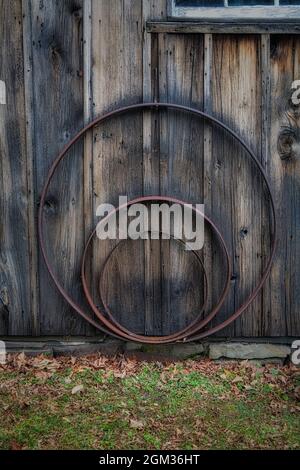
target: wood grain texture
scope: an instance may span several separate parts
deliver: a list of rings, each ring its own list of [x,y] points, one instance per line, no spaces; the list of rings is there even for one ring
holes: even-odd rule
[[[288,20],[277,22],[167,21],[166,0],[16,0],[12,2],[0,0],[1,15],[0,90],[0,335],[95,335],[95,331],[75,314],[60,297],[47,273],[37,247],[36,216],[40,193],[50,166],[59,151],[84,124],[103,112],[126,104],[156,100],[187,104],[214,114],[238,132],[257,154],[268,175],[275,196],[279,219],[278,249],[271,275],[262,293],[240,319],[218,335],[257,337],[300,335],[300,195],[299,166],[300,156],[299,107],[291,104],[291,83],[300,78],[300,25]],[[262,183],[244,151],[223,132],[181,113],[153,111],[122,116],[94,129],[70,153],[51,185],[45,209],[47,248],[59,278],[69,293],[85,307],[79,271],[83,245],[97,219],[94,214],[98,204],[104,202],[117,203],[118,195],[166,194],[194,202],[204,202],[206,213],[214,219],[224,233],[232,255],[234,267],[230,295],[217,320],[224,319],[241,304],[257,281],[270,250],[269,209]],[[193,257],[173,242],[139,242],[127,241],[114,253],[105,280],[105,295],[118,319],[135,331],[158,334],[168,333],[184,325],[193,318],[201,301],[202,278]],[[222,284],[221,263],[218,247],[207,232],[203,256],[210,283],[209,305],[216,300]],[[96,303],[100,266],[114,243],[95,243],[89,258],[89,272],[91,287]]]
[[[162,299],[161,242],[149,239],[144,242],[145,315],[145,334],[161,334],[162,330]],[[160,194],[160,124],[158,115],[150,111],[143,112],[143,191],[145,195]],[[159,97],[158,82],[159,60],[158,45],[158,36],[149,34],[144,27],[143,46],[143,99],[145,102],[154,101],[158,101]],[[154,3],[150,0],[143,1],[143,20],[145,25],[147,20],[151,18],[161,18],[166,16],[166,0],[160,0]]]
[[[30,271],[28,274],[30,279],[31,308],[33,321],[32,335],[40,335],[39,300],[39,274],[38,263],[39,251],[36,218],[36,184],[35,171],[34,148],[34,117],[33,80],[32,54],[31,56],[32,45],[31,41],[32,33],[31,16],[26,13],[30,11],[30,5],[29,0],[22,0],[22,16],[23,22],[22,26],[23,34],[24,79],[25,114],[26,118],[26,140],[27,162],[28,194],[28,209],[29,241]]]
[[[5,83],[6,93],[6,104],[0,104],[0,212],[1,216],[0,231],[0,333],[12,335],[29,335],[34,333],[34,320],[32,316],[31,280],[30,276],[31,268],[28,213],[29,207],[28,193],[31,189],[29,185],[27,170],[26,125],[23,73],[24,65],[22,43],[22,7],[20,1],[11,2],[0,1],[0,35],[1,39],[0,60],[0,79]]]
[[[138,0],[106,0],[92,3],[92,91],[94,115],[98,115],[109,109],[117,108],[123,105],[142,101],[143,86],[142,81],[143,66],[142,61],[143,30],[142,19],[142,3]],[[94,130],[93,137],[93,173],[94,209],[103,202],[118,205],[118,195],[127,195],[129,200],[143,193],[143,125],[141,112],[114,119]],[[106,279],[106,296],[110,307],[118,320],[138,332],[144,332],[144,255],[142,245],[129,242],[122,245],[112,260]],[[102,242],[95,240],[93,254],[93,281],[97,283],[100,268],[114,242]]]
[[[160,118],[160,189],[162,194],[173,196],[194,204],[203,202],[203,122],[189,115],[172,111],[163,111]],[[159,35],[159,101],[172,102],[198,108],[203,110],[203,36],[175,35]],[[165,334],[187,325],[197,313],[200,307],[202,295],[202,274],[190,253],[172,242],[165,243],[161,250],[162,276],[162,327]]]
[[[270,63],[271,59],[270,54],[270,45],[271,35],[263,34],[260,39],[261,45],[261,63],[262,85],[262,118],[261,123],[262,127],[261,150],[261,163],[266,173],[268,173],[271,158],[270,151],[271,127],[271,101],[272,97],[271,92],[271,67]],[[262,227],[267,228],[262,230],[262,260],[264,264],[270,252],[270,246],[271,242],[270,237],[270,230],[266,227],[271,227],[272,222],[270,219],[270,207],[263,198],[261,206],[262,211],[261,218]],[[272,299],[271,291],[269,287],[269,279],[268,279],[262,292],[262,313],[262,335],[266,334],[270,320]]]
[[[205,214],[211,214],[212,201],[211,178],[212,145],[212,127],[208,122],[204,122],[203,137],[203,144],[204,148],[203,153],[203,202],[205,206]],[[203,76],[204,84],[203,111],[210,115],[212,114],[212,83],[213,61],[213,35],[209,34],[204,34],[204,55],[203,59],[204,65],[204,78]],[[208,298],[207,311],[212,311],[214,299],[213,292],[213,264],[214,240],[210,232],[205,238],[205,243],[203,249],[204,263],[207,274],[208,283],[210,287],[208,290]]]
[[[84,125],[88,124],[93,118],[92,85],[92,0],[85,0],[83,3],[83,105]],[[86,242],[93,228],[94,217],[93,214],[94,210],[93,203],[93,137],[92,132],[88,132],[84,137],[83,158],[83,210],[84,232],[84,239]],[[86,273],[89,284],[92,278],[92,263]],[[95,328],[87,326],[86,334],[95,334]]]
[[[261,219],[260,200],[261,196],[259,175],[242,147],[222,131],[214,129],[212,161],[210,166],[212,201],[211,208],[214,219],[221,228],[231,253],[233,264],[233,274],[230,294],[218,318],[218,322],[226,317],[242,304],[255,286],[261,273]],[[260,42],[258,36],[215,36],[213,42],[213,75],[212,80],[213,114],[239,133],[260,158],[261,132],[261,114],[260,110],[261,84],[259,46]],[[261,335],[261,300],[259,296],[249,309],[233,325],[222,331],[221,335]],[[220,285],[221,277],[216,264],[214,270],[214,288]]]
[[[250,23],[245,21],[243,22],[225,22],[212,20],[208,22],[206,21],[167,21],[163,20],[155,21],[151,20],[147,22],[147,31],[154,33],[175,33],[222,34],[300,34],[299,20],[293,23],[283,22],[254,22]]]
[[[270,65],[271,81],[271,105],[270,114],[271,118],[270,157],[267,169],[274,193],[278,214],[278,232],[277,255],[271,273],[268,293],[271,303],[265,306],[264,313],[266,320],[265,333],[276,336],[282,334],[300,334],[300,253],[299,249],[300,231],[300,154],[297,150],[299,143],[299,107],[292,104],[291,99],[292,92],[291,87],[292,82],[300,77],[300,40],[295,36],[279,37],[274,35],[271,39],[271,61]],[[284,127],[296,132],[295,153],[294,157],[286,160],[281,160],[278,151],[277,144],[280,131]]]
[[[47,2],[33,0],[28,3],[28,10],[23,12],[30,17],[26,24],[31,24],[31,29],[24,33],[30,36],[32,47],[30,53],[32,66],[33,124],[33,144],[36,173],[36,208],[38,203],[38,198],[51,163],[62,148],[83,125],[82,82],[82,0],[69,0],[62,2],[51,0]],[[81,142],[70,151],[65,162],[60,166],[50,187],[44,212],[46,232],[47,249],[58,276],[68,292],[77,300],[82,300],[80,276],[80,259],[83,247],[83,222],[82,155],[83,147]],[[86,332],[86,323],[80,320],[58,294],[47,273],[42,258],[39,264],[41,334],[82,334]]]

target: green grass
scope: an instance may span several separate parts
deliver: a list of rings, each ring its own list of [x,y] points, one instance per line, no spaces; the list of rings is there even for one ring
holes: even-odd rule
[[[225,364],[217,365],[207,361],[191,361],[167,365],[159,363],[138,363],[134,361],[103,359],[101,368],[93,366],[95,358],[74,361],[70,366],[70,360],[54,361],[54,369],[51,360],[39,367],[39,359],[27,360],[23,358],[21,365],[14,361],[0,370],[0,410],[1,414],[0,449],[20,448],[25,449],[283,449],[300,449],[299,407],[295,390],[298,373],[288,368],[266,367],[256,367],[247,363],[239,365]],[[75,385],[83,385],[83,391],[72,394]]]

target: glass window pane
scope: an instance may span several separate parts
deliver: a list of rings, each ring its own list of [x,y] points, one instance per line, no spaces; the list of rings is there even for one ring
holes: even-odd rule
[[[280,0],[280,5],[300,5],[300,0]]]
[[[228,0],[228,5],[231,6],[260,6],[265,5],[270,6],[274,6],[274,0]]]
[[[204,7],[220,7],[224,6],[224,0],[176,0],[176,5],[179,6],[189,7],[193,6]],[[272,0],[228,0],[228,5],[231,6],[273,6],[275,2]],[[300,0],[280,0],[280,5],[300,5]]]
[[[176,0],[176,6],[182,6],[186,7],[190,6],[209,7],[220,7],[224,6],[224,0],[211,0],[213,1],[205,0]]]

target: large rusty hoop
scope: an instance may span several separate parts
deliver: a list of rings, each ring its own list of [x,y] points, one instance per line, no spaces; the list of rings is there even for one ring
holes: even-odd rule
[[[208,336],[215,333],[227,326],[235,320],[246,310],[256,297],[262,288],[269,275],[275,254],[276,246],[276,228],[277,224],[275,204],[271,189],[265,172],[260,162],[250,148],[237,133],[216,118],[200,110],[186,106],[172,103],[141,103],[123,107],[107,113],[97,118],[84,127],[64,148],[57,157],[51,166],[42,191],[38,216],[38,231],[41,250],[46,266],[53,281],[59,292],[75,311],[81,315],[88,322],[101,331],[112,336],[123,339],[133,339],[129,334],[129,338],[125,337],[121,330],[115,332],[92,318],[70,297],[55,275],[54,270],[47,254],[43,230],[43,210],[45,203],[49,186],[58,166],[72,146],[91,129],[95,126],[111,118],[131,111],[155,109],[172,109],[189,113],[202,118],[207,121],[216,125],[224,130],[235,139],[245,150],[260,173],[266,186],[269,198],[272,217],[273,227],[271,227],[271,243],[270,254],[259,281],[242,305],[224,321],[212,328],[202,331],[196,328],[189,331],[189,334],[181,339],[183,341],[194,341]],[[157,340],[148,341],[148,337],[144,336],[140,341],[145,343],[150,342],[160,342],[156,336]]]

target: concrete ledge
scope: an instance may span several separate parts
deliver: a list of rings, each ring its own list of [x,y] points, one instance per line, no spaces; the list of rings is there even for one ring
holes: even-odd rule
[[[28,355],[33,355],[45,354],[50,356],[71,355],[85,355],[99,353],[109,356],[114,356],[118,354],[123,354],[143,360],[160,360],[164,359],[177,360],[207,356],[213,360],[254,360],[262,362],[284,362],[292,352],[290,346],[294,338],[247,338],[233,339],[211,338],[202,342],[180,343],[161,345],[151,345],[120,341],[112,338],[94,337],[76,337],[64,338],[60,337],[34,338],[3,338],[8,353],[18,353],[23,352]]]
[[[32,340],[17,341],[5,340],[6,349],[7,353],[18,353],[23,352],[28,355],[34,356],[42,354],[53,356],[76,356],[100,353],[104,355],[112,356],[123,352],[123,342],[121,341],[111,339],[104,341],[101,339],[97,341],[93,340],[89,341],[85,340],[49,340],[44,342]]]
[[[162,358],[183,360],[196,357],[205,353],[205,348],[203,344],[194,342],[186,343],[182,343],[159,345],[154,345],[134,343],[127,342],[124,349],[124,353],[135,354],[137,357],[143,355],[154,358]]]
[[[96,353],[100,353],[105,355],[112,356],[123,352],[123,342],[121,341],[110,339],[111,340],[96,342],[87,342],[69,341],[57,342],[52,345],[53,351],[54,356],[65,355],[84,355]]]
[[[225,343],[215,343],[209,345],[209,357],[214,360],[219,359],[238,359],[242,360],[249,359],[277,359],[284,360],[291,354],[291,348],[285,345],[265,343],[233,343],[227,342]]]

